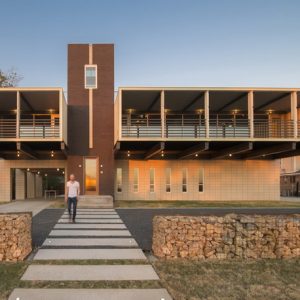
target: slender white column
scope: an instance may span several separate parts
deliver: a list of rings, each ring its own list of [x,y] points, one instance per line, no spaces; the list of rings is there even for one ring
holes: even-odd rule
[[[165,91],[163,91],[165,90],[161,91],[160,103],[161,117],[161,128],[162,132],[161,133],[161,137],[164,138],[165,136]]]
[[[298,128],[297,124],[298,124],[297,105],[297,94],[295,91],[291,93],[291,119],[293,122],[293,137],[296,138],[297,138],[298,134]]]
[[[16,120],[16,138],[19,138],[20,136],[20,91],[17,91],[17,103]]]
[[[209,91],[205,91],[204,98],[204,102],[205,118],[205,134],[206,138],[209,138]]]
[[[254,109],[253,100],[254,96],[253,95],[253,91],[249,91],[248,94],[247,101],[248,99],[248,111],[249,129],[249,137],[252,138],[254,137]]]

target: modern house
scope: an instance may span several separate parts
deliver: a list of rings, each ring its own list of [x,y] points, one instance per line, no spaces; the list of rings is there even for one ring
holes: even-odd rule
[[[110,44],[71,44],[68,48],[68,87],[67,102],[62,88],[0,88],[0,201],[40,197],[47,193],[55,192],[60,193],[66,176],[73,172],[82,185],[82,194],[91,196],[110,195],[119,200],[275,200],[280,198],[280,159],[299,155],[300,129],[299,100],[300,88],[222,88],[200,87],[183,88],[177,87],[120,87],[114,95],[114,46]]]

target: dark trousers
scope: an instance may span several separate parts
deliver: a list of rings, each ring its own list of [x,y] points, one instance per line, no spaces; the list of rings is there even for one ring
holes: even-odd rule
[[[69,216],[71,216],[71,205],[72,207],[73,216],[72,217],[74,221],[76,216],[77,201],[77,197],[68,197],[68,208]]]

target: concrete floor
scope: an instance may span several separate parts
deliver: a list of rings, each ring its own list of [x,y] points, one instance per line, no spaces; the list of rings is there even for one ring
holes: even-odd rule
[[[32,212],[33,216],[34,216],[44,209],[48,207],[51,203],[51,200],[39,199],[36,199],[32,200],[22,200],[14,201],[0,205],[0,213],[21,212]]]

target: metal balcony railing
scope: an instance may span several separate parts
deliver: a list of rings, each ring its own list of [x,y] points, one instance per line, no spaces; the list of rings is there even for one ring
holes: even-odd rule
[[[126,115],[122,117],[122,137],[134,137],[138,138],[147,137],[161,137],[161,121],[159,116],[155,115],[129,115],[131,116]]]
[[[60,131],[59,120],[57,119],[53,120],[49,119],[38,119],[34,120],[30,119],[21,119],[20,122],[20,138],[58,138],[60,135]]]
[[[256,120],[258,119],[254,120],[254,138],[293,138],[294,134],[294,130],[293,121],[291,120],[272,119],[270,120]]]
[[[245,119],[210,119],[209,122],[209,134],[210,138],[246,138],[250,136],[250,133],[249,120]]]
[[[16,136],[16,120],[14,119],[0,119],[0,138],[15,138]]]

